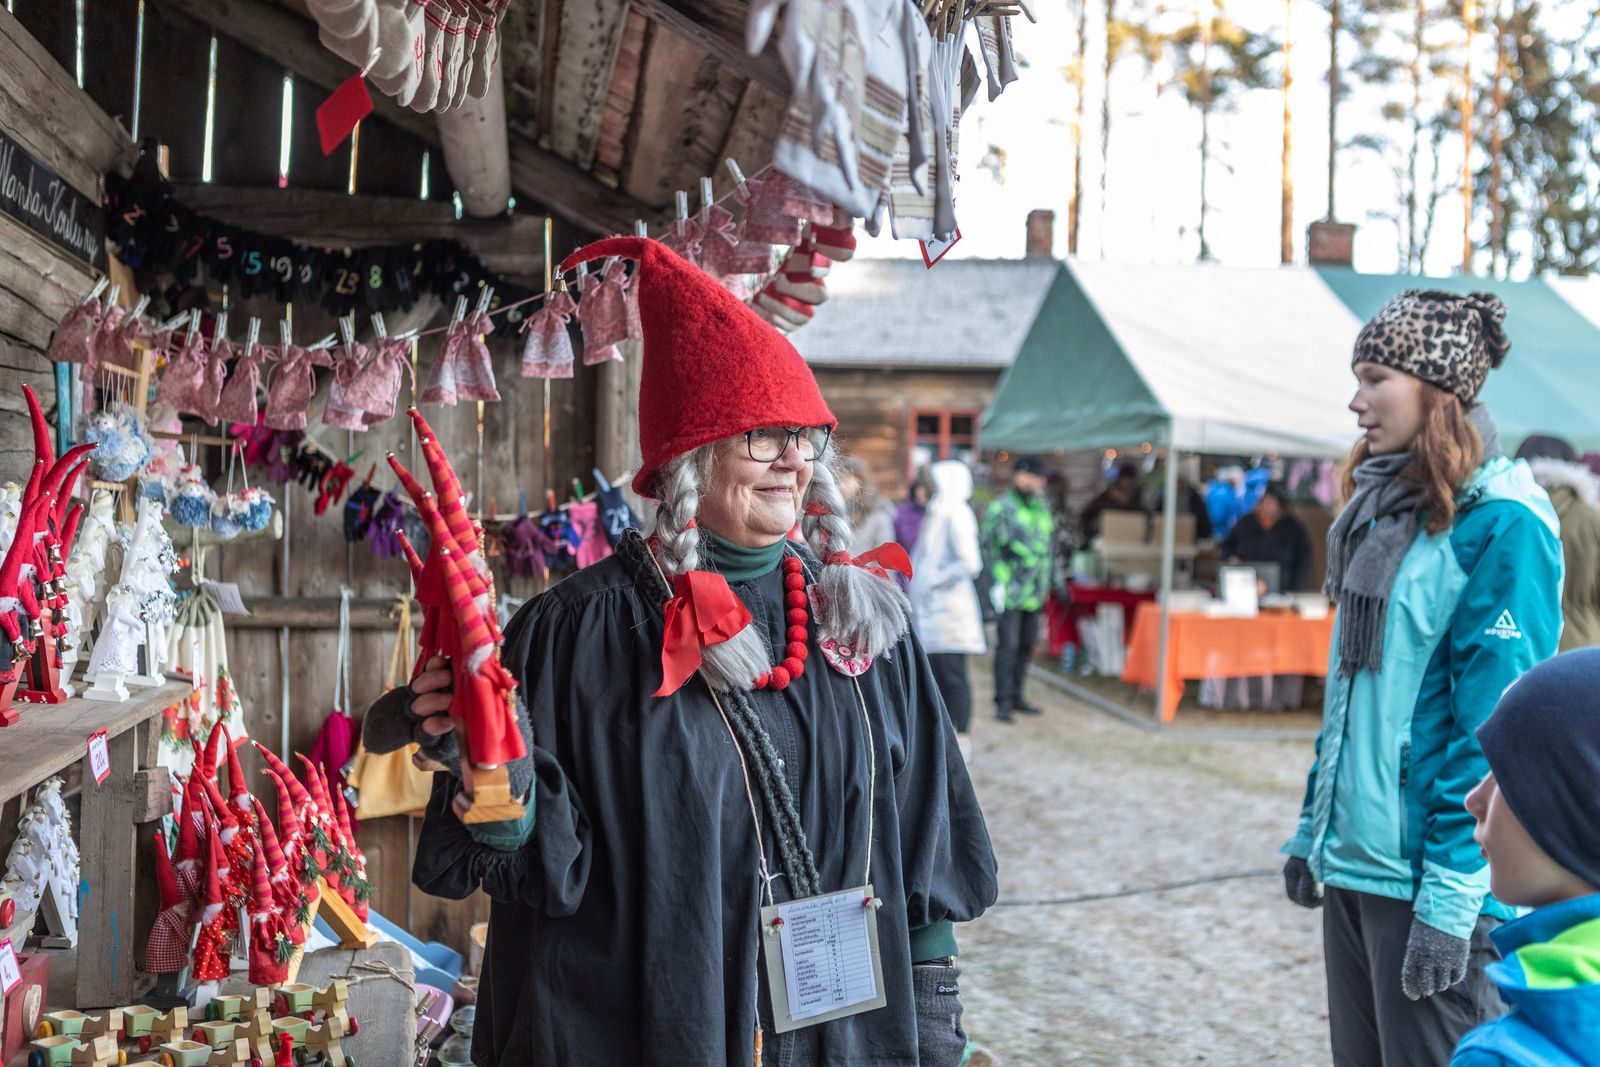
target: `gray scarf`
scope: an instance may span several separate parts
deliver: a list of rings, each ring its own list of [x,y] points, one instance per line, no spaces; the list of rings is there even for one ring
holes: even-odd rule
[[[1371,456],[1354,470],[1355,493],[1329,530],[1325,592],[1337,602],[1340,634],[1339,649],[1341,676],[1350,677],[1364,669],[1381,671],[1388,599],[1397,571],[1416,534],[1423,497],[1422,488],[1398,476],[1410,461],[1409,452]],[[1485,407],[1478,403],[1469,410],[1468,419],[1480,434],[1485,458],[1500,454],[1498,433]]]

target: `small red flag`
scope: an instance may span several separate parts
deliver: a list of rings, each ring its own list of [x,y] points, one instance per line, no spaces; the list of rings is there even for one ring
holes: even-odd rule
[[[317,108],[316,115],[322,150],[326,157],[347,138],[358,123],[373,111],[373,104],[364,80],[364,73],[358,72],[345,81]]]

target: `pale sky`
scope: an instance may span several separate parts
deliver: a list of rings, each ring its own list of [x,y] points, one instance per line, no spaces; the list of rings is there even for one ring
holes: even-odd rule
[[[1014,257],[1022,255],[1026,215],[1036,207],[1056,210],[1055,250],[1059,257],[1066,250],[1066,212],[1070,193],[1073,92],[1063,71],[1072,59],[1074,16],[1065,0],[1033,0],[1037,24],[1013,18],[1016,52],[1029,66],[992,104],[983,89],[962,121],[957,208],[963,239],[948,255],[960,257]],[[1114,77],[1108,202],[1103,216],[1099,205],[1101,81],[1104,34],[1101,4],[1090,4],[1080,255],[1123,262],[1193,263],[1198,251],[1199,116],[1175,91],[1157,95],[1157,79],[1132,57],[1121,61]],[[1273,87],[1242,95],[1236,113],[1213,113],[1208,233],[1215,260],[1231,266],[1272,266],[1278,262],[1283,92]],[[1303,263],[1306,226],[1326,213],[1328,15],[1311,0],[1293,0],[1295,255]],[[1354,265],[1367,272],[1398,270],[1399,245],[1395,225],[1368,212],[1395,212],[1398,198],[1393,171],[1368,150],[1342,149],[1337,203],[1339,220],[1358,224]],[[1446,275],[1460,268],[1460,197],[1448,193],[1439,203],[1427,272]],[[1285,5],[1271,0],[1233,0],[1226,12],[1243,25],[1280,37]],[[1341,114],[1341,137],[1380,125],[1377,92],[1360,89]],[[860,234],[861,256],[917,257],[916,242],[894,242],[886,230],[877,240]],[[992,143],[1006,152],[1003,183],[980,164]],[[1460,174],[1459,144],[1446,143],[1441,151],[1443,173]]]

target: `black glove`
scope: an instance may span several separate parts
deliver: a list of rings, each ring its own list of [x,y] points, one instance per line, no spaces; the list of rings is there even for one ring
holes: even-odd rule
[[[1322,900],[1315,878],[1306,859],[1298,856],[1289,856],[1283,869],[1286,893],[1291,902],[1308,909],[1314,909],[1321,906]]]
[[[1409,999],[1416,1001],[1447,990],[1465,979],[1470,956],[1471,944],[1469,940],[1444,933],[1414,918],[1411,927],[1402,969],[1401,983],[1403,992]]]
[[[362,742],[369,752],[380,754],[396,751],[413,742],[417,744],[423,756],[447,768],[456,778],[460,778],[460,748],[453,730],[438,734],[426,732],[421,724],[431,716],[415,714],[411,706],[418,696],[408,684],[391,689],[371,705],[362,723]],[[519,692],[515,697],[515,717],[528,755],[505,764],[511,796],[520,799],[526,798],[532,782],[533,772],[531,755],[533,740],[525,708]]]

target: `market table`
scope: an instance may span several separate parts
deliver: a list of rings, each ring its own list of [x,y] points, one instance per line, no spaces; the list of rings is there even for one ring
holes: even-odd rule
[[[0,801],[9,801],[86,757],[89,738],[99,730],[106,730],[110,772],[99,786],[85,770],[76,834],[81,858],[77,988],[70,998],[52,988],[52,998],[71,1007],[119,1006],[131,1002],[135,978],[135,936],[143,933],[135,916],[136,838],[141,826],[170,809],[170,789],[165,769],[155,766],[161,712],[192,690],[189,681],[134,691],[129,700],[116,703],[71,699],[57,705],[18,705],[21,721],[0,730]],[[5,845],[13,827],[7,825]]]
[[[1139,592],[1109,587],[1072,583],[1069,587],[1072,601],[1064,606],[1053,592],[1046,603],[1047,639],[1049,653],[1052,659],[1058,659],[1067,645],[1081,646],[1077,626],[1080,619],[1094,617],[1100,605],[1108,603],[1121,605],[1124,615],[1124,634],[1132,633],[1134,611],[1139,605],[1155,601],[1154,591]]]
[[[1214,617],[1192,612],[1173,612],[1170,617],[1167,675],[1157,694],[1163,722],[1171,722],[1181,701],[1184,681],[1208,678],[1228,678],[1289,674],[1325,677],[1334,624],[1333,613],[1317,620],[1290,613],[1261,614],[1253,617]],[[1157,689],[1160,608],[1154,602],[1138,605],[1121,680],[1142,688]]]

